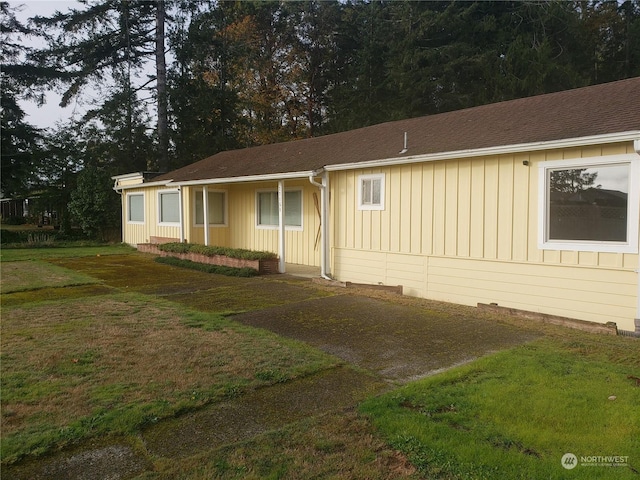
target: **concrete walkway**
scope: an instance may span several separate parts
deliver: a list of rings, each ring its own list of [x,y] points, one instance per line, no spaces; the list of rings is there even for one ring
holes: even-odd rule
[[[265,310],[255,311],[232,317],[236,321],[249,325],[270,330],[278,334],[306,342],[351,364],[367,370],[385,381],[398,384],[424,377],[444,369],[467,362],[491,352],[507,348],[531,340],[534,334],[510,325],[502,324],[478,317],[467,317],[424,308],[417,301],[415,305],[400,304],[365,296],[340,295],[284,305]]]

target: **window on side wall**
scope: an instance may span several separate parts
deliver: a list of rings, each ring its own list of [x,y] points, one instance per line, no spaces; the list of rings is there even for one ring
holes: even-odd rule
[[[257,194],[257,225],[260,227],[272,228],[277,227],[279,223],[278,200],[278,195],[277,191],[259,191]],[[285,227],[292,229],[302,229],[302,190],[287,190],[284,195]]]
[[[358,208],[361,210],[384,210],[385,182],[385,178],[384,174],[370,174],[368,175],[362,175],[358,177]]]
[[[140,224],[144,223],[144,193],[133,193],[127,195],[127,222],[130,223]]]
[[[639,191],[640,161],[635,155],[620,155],[618,156],[588,158],[547,162],[540,165],[539,176],[540,189],[539,222],[539,245],[540,249],[557,250],[631,253],[638,253]]]
[[[209,225],[226,225],[226,192],[209,190],[208,193],[208,203]],[[204,225],[204,218],[203,195],[202,189],[199,191],[195,190],[195,225]]]
[[[159,223],[162,224],[166,224],[175,225],[180,223],[180,206],[179,193],[176,189],[171,191],[162,191],[158,193]]]

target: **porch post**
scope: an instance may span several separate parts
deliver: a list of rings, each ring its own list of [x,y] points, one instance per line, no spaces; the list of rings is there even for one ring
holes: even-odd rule
[[[179,200],[179,221],[180,239],[180,243],[184,242],[186,241],[185,234],[184,216],[183,209],[183,190],[182,186],[178,186]]]
[[[209,246],[210,242],[209,237],[209,217],[208,194],[208,186],[204,184],[203,189],[203,210],[204,242],[205,246]]]
[[[278,184],[278,201],[279,223],[279,269],[280,273],[285,273],[285,218],[284,195],[284,181],[279,179]]]

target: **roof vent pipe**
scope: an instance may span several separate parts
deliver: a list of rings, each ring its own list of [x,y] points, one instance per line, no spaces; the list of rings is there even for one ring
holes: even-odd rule
[[[399,154],[403,154],[407,152],[408,150],[408,132],[405,131],[404,134],[404,145],[403,149],[399,152]]]

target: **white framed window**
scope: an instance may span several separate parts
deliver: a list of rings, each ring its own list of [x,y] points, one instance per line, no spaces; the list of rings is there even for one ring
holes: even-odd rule
[[[277,228],[279,223],[278,200],[278,192],[273,190],[256,191],[256,225],[260,228]],[[302,190],[295,190],[286,190],[284,194],[284,221],[286,229],[297,230],[302,230]]]
[[[144,193],[131,193],[127,195],[127,223],[136,224],[144,224]]]
[[[540,249],[625,253],[638,253],[638,235],[640,192],[640,158],[636,155],[617,155],[606,157],[595,157],[553,161],[541,163],[539,167],[539,196],[538,245]]]
[[[220,190],[208,190],[208,203],[209,225],[212,226],[223,226],[227,225],[227,195],[226,191]],[[197,226],[204,226],[203,190],[194,190],[194,224]]]
[[[166,190],[158,192],[158,214],[159,224],[164,225],[173,225],[171,226],[179,225],[180,221],[180,201],[179,196],[180,194],[178,190]]]
[[[369,174],[367,175],[360,175],[358,178],[358,210],[384,210],[385,184],[385,174]]]

